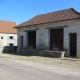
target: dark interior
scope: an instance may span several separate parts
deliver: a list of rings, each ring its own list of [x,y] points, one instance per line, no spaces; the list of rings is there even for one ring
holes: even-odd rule
[[[28,47],[31,47],[36,48],[36,31],[32,31],[28,32]]]
[[[9,46],[13,46],[13,43],[9,43]]]
[[[51,29],[50,32],[50,49],[52,49],[54,47],[59,48],[59,50],[63,50],[63,29]]]
[[[69,34],[70,36],[69,40],[70,38],[70,56],[75,57],[76,57],[77,49],[77,34],[75,33],[71,33]]]

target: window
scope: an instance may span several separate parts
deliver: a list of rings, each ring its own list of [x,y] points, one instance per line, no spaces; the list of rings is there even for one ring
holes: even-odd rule
[[[10,39],[13,39],[13,36],[10,36]]]
[[[8,38],[7,36],[8,40],[14,40],[16,38],[13,36],[8,36]]]
[[[13,46],[13,43],[9,43],[9,46]]]
[[[3,39],[3,36],[1,36],[1,39]]]

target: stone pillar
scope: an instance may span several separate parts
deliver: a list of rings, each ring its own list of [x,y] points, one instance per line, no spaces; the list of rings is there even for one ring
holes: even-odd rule
[[[78,32],[77,35],[77,58],[80,58],[80,32]]]
[[[23,39],[23,48],[27,48],[28,46],[28,32],[26,32],[28,31],[24,32]]]
[[[20,36],[23,36],[23,48],[27,48],[28,46],[28,33],[26,32],[21,32],[19,33],[18,34],[17,44],[18,48],[17,46],[17,52],[19,52],[22,45],[21,44],[21,40]]]
[[[39,49],[39,30],[36,30],[36,49]]]
[[[50,47],[50,30],[46,29],[41,30],[43,29],[39,30],[37,30],[36,33],[36,49],[40,49],[40,36],[43,35],[44,35],[44,39],[45,49],[49,49]]]
[[[51,30],[47,29],[45,31],[45,49],[50,49],[50,31]]]
[[[64,30],[63,35],[64,33],[63,40],[63,45],[65,51],[66,49],[66,54],[64,55],[69,56],[69,34],[66,28],[64,28]]]

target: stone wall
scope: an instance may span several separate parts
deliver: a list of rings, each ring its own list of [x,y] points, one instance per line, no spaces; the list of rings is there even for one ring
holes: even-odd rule
[[[4,48],[3,46],[3,51],[1,52],[6,53],[13,52],[17,52],[17,46],[5,46]]]
[[[65,54],[65,51],[56,51],[44,50],[31,49],[21,49],[20,51],[21,55],[32,56],[40,56],[51,57],[60,58],[64,58]]]
[[[63,42],[64,49],[65,49],[67,54],[65,55],[69,56],[69,33],[77,33],[77,57],[80,58],[80,20],[67,20],[69,21],[64,21],[52,23],[43,24],[32,26],[23,27],[18,29],[18,51],[17,49],[18,53],[20,49],[20,36],[23,36],[24,38],[23,43],[25,48],[26,47],[27,49],[28,43],[27,37],[28,38],[27,32],[23,32],[26,30],[34,30],[35,28],[36,32],[36,48],[39,49],[40,49],[40,35],[44,35],[44,41],[45,47],[44,45],[45,49],[49,49],[50,47],[50,30],[46,28],[54,27],[52,28],[62,26],[67,26],[69,27],[64,27],[64,41],[63,39],[64,43]]]
[[[69,37],[69,33],[77,33],[77,57],[80,58],[80,23],[74,23],[70,25],[69,24],[67,28],[64,28],[64,48],[67,50],[68,54],[67,54],[69,57],[69,42],[70,44]]]

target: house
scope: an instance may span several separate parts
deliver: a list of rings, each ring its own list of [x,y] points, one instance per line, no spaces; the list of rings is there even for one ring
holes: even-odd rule
[[[14,27],[18,30],[18,46],[17,51],[19,52],[20,49],[24,48],[28,48],[43,49],[64,50],[66,51],[66,56],[70,56],[80,58],[80,13],[75,10],[76,9],[71,8],[67,9],[54,12],[38,15],[34,17],[28,21],[22,23]]]
[[[17,30],[13,27],[17,25],[16,24],[15,22],[6,21],[0,20],[0,52],[3,52],[4,47],[7,46],[17,46]]]

